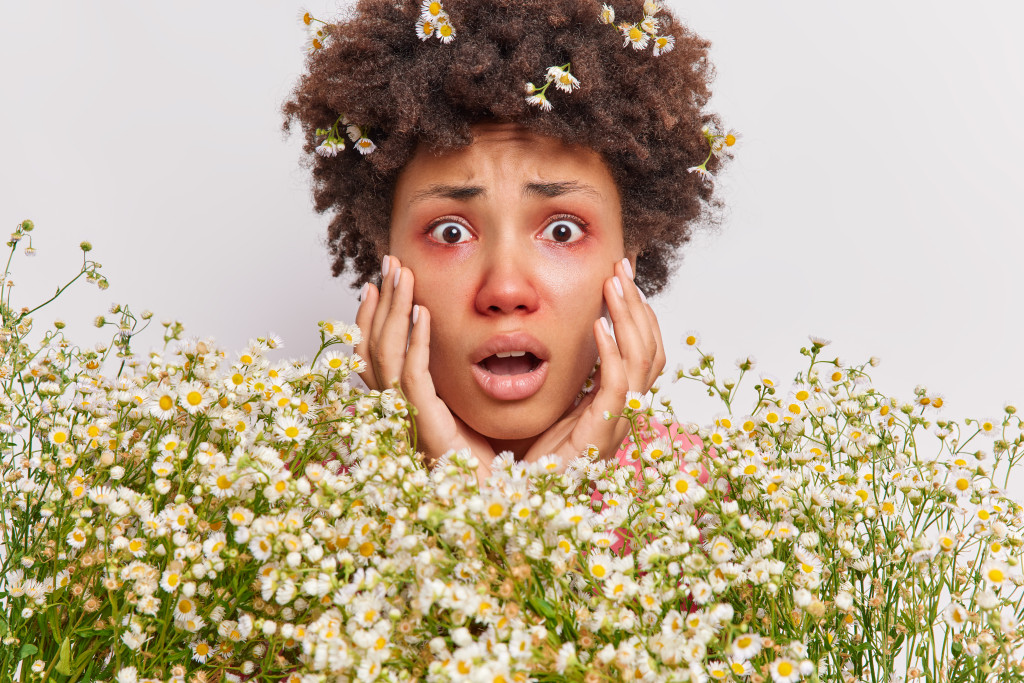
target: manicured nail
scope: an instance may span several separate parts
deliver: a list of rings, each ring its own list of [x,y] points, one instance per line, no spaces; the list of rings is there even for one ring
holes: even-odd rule
[[[629,278],[632,280],[634,279],[634,275],[632,267],[627,257],[622,259],[623,268]]]
[[[384,255],[382,262],[382,277],[386,277],[388,275],[390,268],[390,255]]]
[[[646,304],[648,300],[643,290],[638,287],[637,290],[643,302]]]
[[[419,305],[414,305],[412,311],[412,324],[414,325],[418,322],[419,309]]]
[[[624,297],[624,292],[622,288],[621,282],[616,275],[613,279],[613,283],[616,290],[620,297]]]
[[[403,269],[399,268],[396,271],[394,279],[394,287],[397,288],[400,278],[402,270]]]
[[[612,336],[611,328],[609,323],[607,319],[602,316],[601,319],[602,324],[608,336]]]
[[[367,281],[362,287],[359,294],[359,301],[362,302],[364,301],[368,292],[369,287],[369,283]]]

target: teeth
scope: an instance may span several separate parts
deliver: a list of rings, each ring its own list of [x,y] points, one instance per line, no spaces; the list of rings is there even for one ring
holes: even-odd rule
[[[501,352],[494,354],[499,358],[517,357],[521,357],[525,355],[526,351],[513,351],[509,352]]]

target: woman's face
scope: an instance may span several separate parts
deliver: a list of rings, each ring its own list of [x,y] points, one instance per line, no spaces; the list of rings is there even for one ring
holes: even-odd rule
[[[505,449],[530,442],[569,410],[597,360],[592,326],[603,310],[602,286],[624,254],[620,198],[610,172],[598,154],[507,124],[475,125],[472,145],[439,156],[421,148],[401,172],[396,185],[391,219],[390,252],[414,273],[414,302],[430,310],[430,372],[438,395],[469,427]]]

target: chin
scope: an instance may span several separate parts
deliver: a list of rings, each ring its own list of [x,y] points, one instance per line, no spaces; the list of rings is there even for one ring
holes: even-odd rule
[[[471,416],[468,420],[460,414],[460,418],[473,430],[487,439],[505,441],[519,441],[533,438],[544,432],[561,416],[561,412],[556,414],[549,410],[536,412],[524,410],[521,406],[509,405],[495,407],[489,406],[484,411],[480,411],[479,405],[470,411]]]

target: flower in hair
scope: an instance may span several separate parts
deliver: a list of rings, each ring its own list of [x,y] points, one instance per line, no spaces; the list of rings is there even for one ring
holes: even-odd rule
[[[623,47],[631,47],[635,50],[643,50],[653,42],[653,53],[655,57],[670,51],[674,48],[675,38],[670,35],[659,35],[658,31],[661,26],[661,21],[655,16],[662,9],[658,2],[651,0],[645,0],[643,7],[644,14],[641,20],[635,23],[623,22],[619,23],[617,27],[624,39]],[[615,10],[609,5],[603,5],[600,17],[600,22],[614,26],[615,18]]]
[[[311,54],[324,48],[328,38],[327,27],[327,23],[315,17],[308,11],[300,10],[299,19],[308,31],[309,41],[307,44],[307,51]]]
[[[443,43],[448,44],[455,38],[455,30],[446,11],[439,0],[424,0],[421,6],[420,16],[417,21],[416,31],[421,40],[426,40],[432,37],[436,37]]]
[[[342,114],[329,129],[317,129],[315,132],[317,136],[324,136],[325,138],[315,149],[316,153],[324,157],[333,157],[345,149],[346,145],[344,138],[346,134],[356,148],[363,156],[376,150],[376,146],[367,134],[368,128],[351,123]],[[341,132],[344,127],[344,134]]]
[[[546,72],[546,80],[543,86],[537,87],[531,82],[526,84],[526,90],[527,94],[526,101],[530,104],[540,107],[544,111],[550,111],[552,106],[545,93],[553,82],[556,88],[567,92],[571,92],[579,87],[579,81],[570,72],[571,62],[561,66],[550,66]]]
[[[555,66],[549,67],[547,71],[547,79],[554,83],[555,87],[566,92],[570,92],[579,87],[579,82],[568,70],[568,64],[566,68]]]

